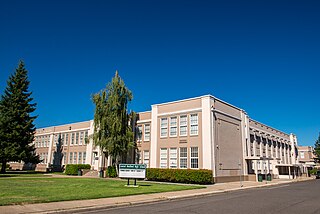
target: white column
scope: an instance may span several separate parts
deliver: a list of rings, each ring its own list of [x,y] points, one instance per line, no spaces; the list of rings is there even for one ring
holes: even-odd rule
[[[157,144],[158,136],[158,106],[154,105],[152,106],[151,121],[151,133],[150,152],[150,168],[157,168],[157,152],[158,148]]]
[[[211,170],[212,168],[212,141],[212,124],[211,122],[212,118],[211,107],[210,98],[211,97],[207,96],[206,97],[202,97],[201,102],[202,100],[202,125],[201,123],[202,131],[202,165],[203,169],[207,169]]]
[[[50,163],[51,165],[52,159],[52,154],[54,139],[54,135],[53,133],[51,134],[50,135],[49,147],[48,152],[47,165],[48,167]]]
[[[250,152],[250,139],[249,126],[249,122],[247,114],[243,111],[241,111],[241,119],[242,143],[242,159],[241,164],[242,170],[243,175],[247,175],[248,170],[247,168],[246,159],[247,155],[249,157],[251,156]]]
[[[94,132],[94,126],[93,121],[90,121],[90,129],[88,131],[88,138],[89,142],[86,147],[86,159],[85,163],[90,165],[92,164],[93,148],[93,141],[92,136]]]

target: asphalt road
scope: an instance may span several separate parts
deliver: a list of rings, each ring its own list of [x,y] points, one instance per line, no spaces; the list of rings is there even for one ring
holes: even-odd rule
[[[149,204],[101,210],[86,212],[84,213],[96,214],[100,214],[104,213],[109,214],[148,214],[181,213],[185,214],[208,213],[221,213],[225,214],[236,213],[254,214],[269,213],[280,214],[284,213],[297,214],[311,214],[320,213],[320,180],[312,180],[308,181],[268,187],[236,191],[208,196],[177,200],[167,201]]]

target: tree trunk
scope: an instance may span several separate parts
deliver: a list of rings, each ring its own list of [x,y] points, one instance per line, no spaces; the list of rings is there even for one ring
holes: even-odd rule
[[[3,174],[6,173],[6,166],[7,162],[6,161],[2,161],[1,173]]]
[[[116,169],[117,177],[119,176],[119,167],[118,169],[119,163],[119,159],[117,155],[116,159],[115,164]]]

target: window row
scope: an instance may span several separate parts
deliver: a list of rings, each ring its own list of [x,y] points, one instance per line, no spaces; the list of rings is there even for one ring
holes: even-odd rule
[[[151,129],[150,124],[145,124],[142,126],[143,125],[138,125],[137,136],[137,141],[140,142],[142,141],[142,138],[144,142],[145,141],[150,141],[150,135]],[[144,126],[144,133],[142,130]],[[143,135],[143,138],[142,137]]]
[[[48,153],[40,153],[38,154],[41,162],[42,163],[46,164],[48,161]]]
[[[188,119],[188,115],[173,116],[168,118],[161,118],[160,121],[160,137],[168,137],[168,131],[170,137],[177,137],[179,131],[179,136],[187,136],[188,134],[188,120],[189,122],[190,135],[198,135],[198,114],[190,114],[189,117],[189,121]],[[179,117],[179,121],[178,123],[178,119]]]
[[[160,168],[173,168],[188,169],[186,168],[198,169],[199,167],[199,154],[198,147],[190,147],[189,150],[189,154],[188,152],[188,148],[186,147],[181,147],[179,148],[161,148],[160,151]],[[150,154],[149,150],[144,150],[142,154],[142,156],[140,152],[138,153],[139,159],[139,163],[141,163],[146,164],[149,168]],[[188,159],[189,161],[189,166],[188,163]]]
[[[70,139],[70,145],[84,145],[85,143],[85,139],[88,138],[88,130],[84,131],[77,132],[67,133],[56,135],[55,136],[55,146],[58,142],[58,141],[60,137],[61,143],[62,145],[67,146],[69,142],[69,137]]]
[[[87,131],[74,132],[70,133],[56,134],[54,136],[54,142],[53,146],[56,146],[60,141],[63,146],[67,146],[69,142],[69,138],[71,138],[70,141],[70,145],[84,145],[85,143],[85,139],[88,138],[88,131],[86,130]],[[47,136],[39,136],[35,137],[35,139],[34,144],[36,148],[47,147],[49,147],[50,141],[50,135],[45,135]]]
[[[178,148],[161,148],[160,151],[160,168],[177,168],[184,169],[188,168],[188,154],[190,158],[189,164],[189,168],[194,169],[200,168],[199,167],[199,158],[198,147],[190,147],[189,154],[188,153],[188,148],[186,147],[180,147],[178,151]],[[179,166],[178,163],[178,159],[179,161]],[[178,157],[178,153],[179,151],[179,155]]]
[[[68,153],[64,152],[63,155],[62,161],[63,165],[70,164],[85,164],[86,162],[86,152],[70,152]]]
[[[49,147],[50,139],[50,135],[46,135],[42,136],[35,136],[35,138],[33,144],[34,144],[36,148],[45,147]]]

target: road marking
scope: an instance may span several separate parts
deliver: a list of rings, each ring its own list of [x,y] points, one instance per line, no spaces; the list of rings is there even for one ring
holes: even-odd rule
[[[278,186],[267,188],[270,189],[274,189],[281,188],[289,186],[289,184],[286,185]]]

